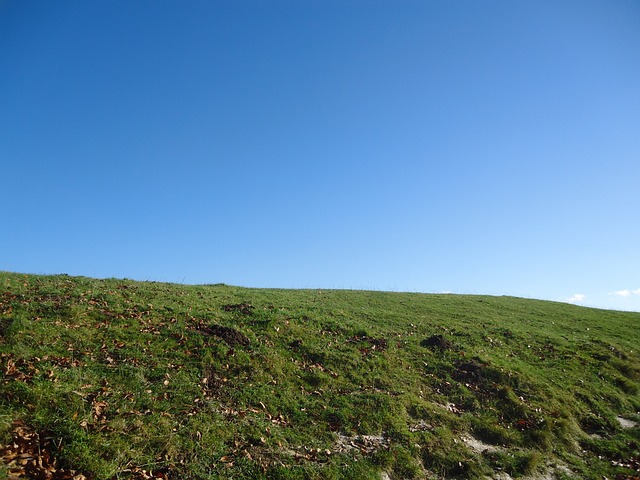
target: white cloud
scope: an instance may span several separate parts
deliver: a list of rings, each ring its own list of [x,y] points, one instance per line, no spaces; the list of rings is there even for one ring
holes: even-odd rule
[[[574,294],[574,295],[567,299],[566,301],[570,303],[579,303],[583,302],[586,298],[586,295],[582,294]]]
[[[623,289],[623,290],[616,291],[611,293],[611,295],[613,295],[623,297],[629,297],[627,296],[631,295],[631,291],[627,289]]]
[[[624,289],[608,293],[611,295],[622,297],[625,298],[632,296],[630,295],[635,295],[640,296],[640,288],[632,290],[628,289]]]

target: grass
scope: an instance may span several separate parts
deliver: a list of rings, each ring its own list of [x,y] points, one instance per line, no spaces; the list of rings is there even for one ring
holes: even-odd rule
[[[560,478],[638,478],[640,429],[621,427],[617,416],[640,422],[640,314],[600,310],[521,298],[356,291],[251,289],[219,285],[190,286],[126,280],[0,273],[0,443],[4,445],[5,472],[21,468],[8,451],[29,435],[38,439],[38,450],[55,469],[78,472],[95,480],[140,478],[203,479],[231,478],[322,479],[379,478],[382,471],[394,478],[484,478],[500,471],[515,477],[550,471]],[[492,447],[478,452],[462,440],[469,435]]]

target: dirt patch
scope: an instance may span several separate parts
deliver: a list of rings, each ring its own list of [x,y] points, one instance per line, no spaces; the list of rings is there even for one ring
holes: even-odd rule
[[[292,350],[297,352],[301,347],[303,343],[301,339],[296,339],[288,343],[289,348]]]
[[[367,356],[373,352],[379,352],[384,351],[388,348],[388,343],[386,339],[382,338],[377,338],[371,337],[364,335],[357,335],[347,339],[344,343],[358,344],[358,347],[363,356]]]
[[[421,419],[419,422],[413,425],[409,426],[409,431],[412,432],[430,431],[434,430],[434,426]]]
[[[509,379],[509,374],[502,371],[477,358],[467,360],[459,360],[454,362],[454,368],[451,373],[451,378],[473,392],[479,398],[494,398],[500,395],[501,387],[508,385]]]
[[[367,454],[373,453],[379,450],[388,449],[391,443],[390,439],[384,436],[364,435],[347,436],[342,434],[338,434],[338,439],[336,443],[335,451],[342,453],[353,451],[359,451],[360,453]]]
[[[211,368],[201,381],[203,389],[207,394],[216,395],[222,391],[226,387],[228,380],[225,376]]]
[[[220,338],[231,347],[239,346],[249,346],[250,342],[249,338],[241,332],[232,328],[219,325],[213,325],[209,326],[205,325],[199,325],[198,330],[202,333]]]
[[[517,479],[524,480],[556,480],[559,478],[577,478],[569,468],[563,465],[557,465],[547,462],[546,466],[546,470],[522,476],[513,477],[505,472],[494,472],[489,476],[483,477],[483,479],[490,480],[513,480]]]
[[[487,368],[487,364],[478,360],[458,362],[455,364],[456,368],[452,373],[452,378],[459,382],[466,383],[472,383],[482,382],[484,379],[483,371]]]
[[[454,368],[451,373],[451,378],[463,385],[473,392],[482,396],[490,391],[495,390],[493,382],[487,378],[487,366],[485,363],[475,360],[463,361],[454,362]]]
[[[493,453],[497,452],[501,450],[499,447],[485,443],[478,439],[468,434],[460,438],[470,449],[476,453],[480,454],[487,453]]]
[[[449,350],[453,347],[452,343],[448,340],[442,335],[434,335],[430,337],[422,340],[419,344],[423,347],[432,348],[442,350]]]
[[[460,415],[460,414],[464,413],[463,410],[454,404],[450,402],[447,402],[445,406],[445,404],[435,403],[433,404],[449,412]]]
[[[237,304],[228,304],[223,306],[222,309],[226,312],[235,312],[240,313],[243,315],[252,315],[254,308],[252,304],[246,303],[241,303]]]
[[[630,420],[620,416],[615,417],[622,428],[627,429],[635,428],[638,424],[638,423],[632,420]]]

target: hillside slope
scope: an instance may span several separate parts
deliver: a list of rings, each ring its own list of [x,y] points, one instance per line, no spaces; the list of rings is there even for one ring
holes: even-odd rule
[[[0,273],[0,455],[8,478],[112,479],[141,478],[189,479],[240,478],[552,478],[632,479],[640,477],[640,396],[640,314],[599,310],[521,298],[349,291],[250,289],[220,285],[192,286],[110,279]]]

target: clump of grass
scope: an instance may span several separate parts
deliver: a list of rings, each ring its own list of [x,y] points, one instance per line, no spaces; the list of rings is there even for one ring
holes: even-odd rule
[[[495,418],[487,415],[480,417],[473,417],[471,421],[471,429],[475,436],[481,440],[489,444],[503,446],[516,445],[520,443],[520,437],[517,430],[513,429],[509,429],[496,422]]]
[[[516,477],[535,474],[543,465],[543,457],[541,453],[537,451],[523,450],[518,450],[507,453],[498,453],[493,455],[493,465],[495,469],[505,472],[512,476]]]
[[[423,472],[419,463],[413,454],[403,447],[396,447],[393,453],[394,457],[393,468],[392,466],[393,472],[398,478],[409,479],[419,478]]]
[[[614,384],[618,387],[625,393],[631,395],[636,395],[639,389],[638,386],[638,382],[632,380],[628,378],[620,377],[614,377]]]
[[[637,365],[631,363],[627,360],[613,359],[611,363],[613,367],[617,370],[627,378],[632,381],[636,381],[636,382],[640,380],[640,367]]]

